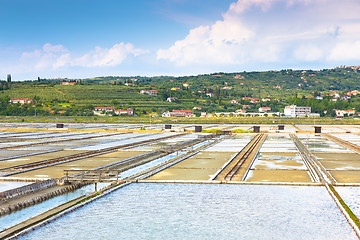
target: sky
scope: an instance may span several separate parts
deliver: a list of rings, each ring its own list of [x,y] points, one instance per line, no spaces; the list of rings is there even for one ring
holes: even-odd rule
[[[41,78],[89,78],[99,76],[150,76],[169,75],[176,76],[205,74],[219,72],[259,71],[289,69],[321,69],[347,65],[360,65],[360,0],[187,0],[30,0],[0,0],[0,79],[5,79],[7,74],[11,74],[14,80],[27,80]]]

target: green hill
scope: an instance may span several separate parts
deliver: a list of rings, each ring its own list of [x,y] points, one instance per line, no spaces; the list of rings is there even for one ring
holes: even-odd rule
[[[310,70],[291,70],[256,72],[217,73],[204,75],[177,77],[166,76],[150,77],[135,76],[129,77],[109,76],[90,79],[78,79],[76,85],[62,85],[59,80],[49,80],[14,82],[9,84],[2,82],[0,86],[0,115],[30,115],[35,114],[35,108],[38,115],[93,115],[92,110],[97,106],[110,106],[120,109],[133,108],[138,115],[159,114],[165,111],[176,109],[191,109],[195,107],[201,107],[202,111],[210,112],[221,111],[235,111],[244,105],[251,105],[250,112],[256,112],[260,106],[270,106],[273,111],[282,111],[285,105],[294,104],[312,106],[314,111],[329,116],[333,114],[333,109],[355,109],[360,112],[360,101],[355,95],[345,101],[331,101],[335,92],[342,96],[350,90],[360,90],[360,67],[343,67],[318,71]],[[15,107],[9,103],[9,98],[28,98],[34,100],[34,104],[26,104]],[[142,90],[151,90],[158,90],[158,96],[153,96],[138,93]],[[243,100],[244,97],[258,98],[259,102],[252,103],[248,100]],[[166,102],[167,97],[177,98],[172,102]],[[269,102],[261,102],[262,98],[271,98]],[[230,104],[229,100],[237,100],[239,104]],[[317,96],[322,96],[323,100],[314,99]],[[125,83],[130,83],[135,86],[126,86]],[[209,98],[210,93],[215,95]]]

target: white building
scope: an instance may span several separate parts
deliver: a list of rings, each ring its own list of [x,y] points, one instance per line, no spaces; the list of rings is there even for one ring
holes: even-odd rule
[[[158,92],[157,90],[142,90],[138,93],[143,94],[145,94],[157,96]]]
[[[344,117],[346,115],[348,116],[355,115],[356,111],[355,113],[355,110],[339,110],[335,109],[336,116],[339,117]]]
[[[18,103],[22,104],[29,103],[33,103],[33,100],[32,99],[24,98],[11,98],[9,102],[11,103],[15,103],[13,104]]]
[[[133,109],[130,108],[126,110],[114,110],[114,113],[118,115],[134,115],[134,113]]]
[[[293,117],[306,116],[310,116],[311,114],[311,107],[308,107],[292,105],[290,106],[286,106],[284,110],[284,115],[287,117]]]
[[[176,97],[168,97],[166,101],[169,102],[176,102],[178,98]]]
[[[257,110],[259,110],[259,112],[270,112],[271,111],[271,107],[261,107]]]

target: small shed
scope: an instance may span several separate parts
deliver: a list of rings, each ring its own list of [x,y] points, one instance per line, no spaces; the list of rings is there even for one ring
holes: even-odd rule
[[[313,127],[315,128],[315,133],[321,133],[321,128],[322,127],[318,126]]]
[[[253,130],[255,133],[259,133],[260,131],[260,126],[253,126]]]
[[[195,126],[195,132],[202,132],[202,126]]]

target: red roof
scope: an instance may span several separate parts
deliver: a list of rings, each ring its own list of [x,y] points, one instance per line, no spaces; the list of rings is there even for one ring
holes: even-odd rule
[[[171,112],[178,112],[191,113],[192,115],[193,111],[191,110],[174,110]]]
[[[18,101],[34,101],[32,99],[24,98],[12,98],[9,100]]]
[[[115,109],[115,107],[95,107],[95,109]]]

